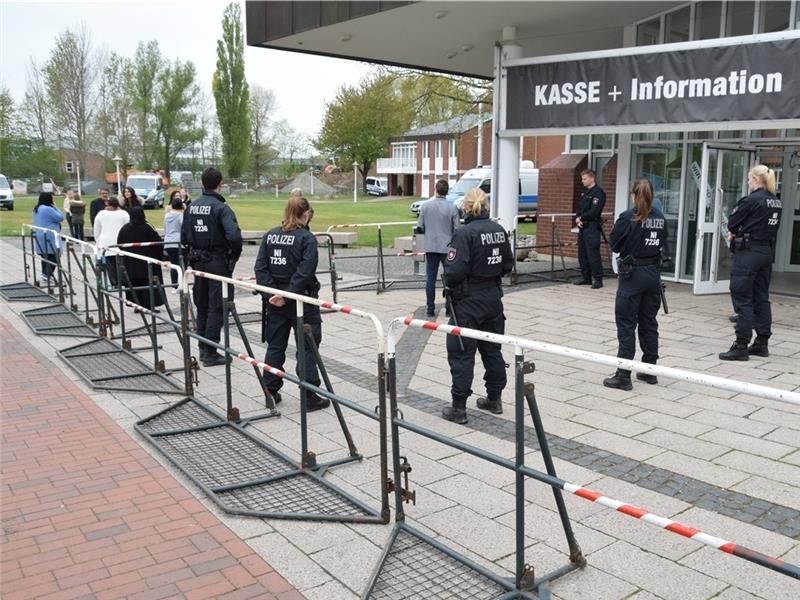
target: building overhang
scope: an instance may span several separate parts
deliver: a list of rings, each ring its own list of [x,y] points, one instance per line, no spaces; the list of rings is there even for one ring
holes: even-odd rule
[[[502,37],[503,27],[516,26],[516,43],[522,47],[522,56],[529,57],[623,47],[623,30],[625,26],[685,3],[676,1],[538,1],[534,2],[492,1],[460,2],[454,1],[384,2],[336,1],[331,2],[248,0],[246,4],[246,32],[248,45],[490,79],[493,75],[493,47]]]

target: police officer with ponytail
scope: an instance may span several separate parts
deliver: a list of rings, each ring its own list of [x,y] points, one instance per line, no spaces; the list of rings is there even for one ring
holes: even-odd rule
[[[502,226],[490,220],[485,193],[477,187],[466,192],[463,203],[465,225],[454,231],[444,263],[444,276],[448,294],[452,303],[450,324],[500,334],[504,333],[505,317],[503,313],[501,278],[512,270],[514,261],[507,234]],[[448,335],[446,345],[452,380],[452,405],[443,409],[442,416],[447,420],[462,424],[467,423],[466,402],[471,393],[476,349],[480,354],[485,370],[486,397],[477,400],[478,408],[497,414],[502,413],[501,394],[506,385],[506,367],[499,344]]]
[[[633,208],[621,213],[614,226],[610,238],[611,250],[619,254],[618,264],[619,276],[615,305],[615,316],[618,340],[618,357],[631,360],[635,357],[635,343],[637,328],[642,354],[642,362],[655,364],[658,358],[658,325],[656,317],[661,303],[661,283],[659,271],[662,256],[668,256],[666,219],[660,209],[653,206],[653,190],[649,180],[641,179],[635,181],[632,187]],[[615,374],[603,381],[603,386],[632,391],[631,374],[628,370],[618,369]],[[654,375],[638,373],[637,379],[649,384],[656,384],[658,379]]]
[[[776,183],[774,171],[763,165],[757,165],[748,172],[749,195],[742,198],[729,216],[728,225],[733,261],[730,279],[730,291],[734,310],[737,316],[735,323],[736,340],[728,351],[718,354],[721,360],[747,361],[751,355],[767,357],[772,318],[769,293],[774,248],[781,217],[782,203],[775,195]],[[756,333],[755,341],[748,347],[754,329]]]
[[[318,263],[318,250],[316,237],[307,229],[314,212],[307,199],[293,192],[286,205],[282,224],[264,234],[255,265],[256,282],[260,285],[287,291],[296,294],[317,298],[321,286],[315,275]],[[265,362],[283,371],[290,331],[294,331],[296,337],[305,333],[298,329],[295,301],[286,299],[278,295],[273,295],[266,299],[265,332],[264,336],[267,343]],[[303,309],[303,322],[310,327],[315,344],[319,347],[322,339],[322,322],[319,306],[306,303]],[[319,387],[321,383],[315,355],[310,345],[306,342],[304,355],[306,370],[306,382]],[[282,379],[265,371],[264,382],[277,404],[281,399],[279,391],[283,383]],[[307,411],[314,411],[327,407],[331,401],[308,391],[307,398]]]

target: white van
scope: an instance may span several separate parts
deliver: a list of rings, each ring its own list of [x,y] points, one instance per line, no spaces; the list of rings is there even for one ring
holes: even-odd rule
[[[136,173],[129,176],[126,182],[126,186],[132,187],[140,200],[144,208],[163,208],[163,193],[162,179],[159,174],[151,173]]]
[[[379,196],[384,196],[388,195],[388,192],[386,180],[383,180],[376,177],[368,176],[365,180],[365,186],[368,195]]]
[[[0,174],[0,207],[13,211],[14,209],[14,197],[12,188],[8,180],[4,175]]]
[[[531,161],[523,161],[519,170],[520,175],[519,186],[518,213],[535,220],[538,207],[538,170],[527,165],[532,165]],[[491,167],[478,167],[465,172],[462,176],[450,190],[446,198],[457,206],[460,212],[464,195],[470,189],[476,187],[481,188],[487,195],[491,203],[491,179],[492,171]],[[425,200],[414,202],[411,207],[412,213],[419,215],[419,207]]]

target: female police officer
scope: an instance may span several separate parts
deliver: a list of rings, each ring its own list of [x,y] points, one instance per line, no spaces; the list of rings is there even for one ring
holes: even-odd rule
[[[503,334],[505,317],[503,313],[501,277],[511,271],[514,261],[507,235],[503,227],[489,219],[486,196],[479,188],[472,188],[464,196],[465,226],[454,231],[444,263],[445,280],[452,303],[450,324],[494,333]],[[487,396],[478,400],[477,407],[497,414],[502,413],[501,394],[506,384],[505,364],[499,344],[448,335],[446,344],[452,380],[452,406],[443,408],[442,414],[445,419],[462,424],[467,422],[466,401],[472,392],[471,388],[476,350],[480,353],[485,370],[484,378]]]
[[[619,253],[619,277],[615,308],[618,342],[618,358],[633,359],[635,355],[635,336],[637,324],[643,362],[655,364],[658,357],[658,326],[656,318],[661,299],[661,284],[659,270],[662,249],[666,252],[667,231],[665,218],[662,212],[653,206],[653,190],[649,181],[642,179],[635,181],[632,188],[633,208],[621,213],[614,226],[610,238],[611,250]],[[625,390],[632,390],[630,371],[618,369],[614,375],[603,380],[603,386]],[[657,376],[639,373],[636,378],[649,384],[657,384]]]
[[[764,165],[757,165],[750,170],[748,176],[749,195],[742,198],[731,212],[728,222],[729,236],[734,254],[730,280],[730,290],[733,306],[737,316],[735,328],[736,339],[729,351],[718,354],[721,360],[747,361],[750,355],[768,357],[768,341],[771,334],[771,309],[769,299],[769,289],[772,267],[772,252],[780,223],[782,203],[774,194],[776,188],[774,172]],[[756,332],[756,339],[748,349],[753,328]]]
[[[307,296],[317,297],[320,286],[315,274],[318,262],[317,238],[306,228],[313,212],[305,197],[293,195],[288,201],[284,211],[284,219],[281,225],[269,231],[264,235],[255,265],[257,284]],[[267,364],[283,370],[290,329],[295,331],[295,336],[302,335],[297,329],[296,302],[273,294],[267,301],[266,328],[265,338],[268,345],[265,360]],[[303,323],[310,325],[314,341],[318,347],[322,337],[320,311],[318,305],[304,304]],[[305,350],[306,380],[313,385],[320,386],[320,379],[313,350],[306,343]],[[277,403],[281,400],[278,390],[282,387],[282,379],[265,371],[264,376],[265,384]],[[307,409],[312,412],[329,406],[329,400],[309,392],[307,396]]]

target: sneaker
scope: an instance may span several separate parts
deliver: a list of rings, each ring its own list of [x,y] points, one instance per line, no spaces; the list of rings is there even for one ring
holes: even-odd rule
[[[466,408],[458,408],[449,406],[442,409],[442,417],[446,420],[459,424],[466,424],[468,421],[466,412]]]
[[[477,407],[482,410],[485,410],[494,414],[502,414],[503,410],[502,403],[500,399],[492,400],[482,397],[477,399]]]
[[[179,293],[179,289],[177,288],[173,288],[170,293],[174,295],[180,294]]]
[[[636,376],[637,380],[639,380],[651,385],[654,385],[658,383],[657,376],[651,374],[641,373],[637,373]]]

